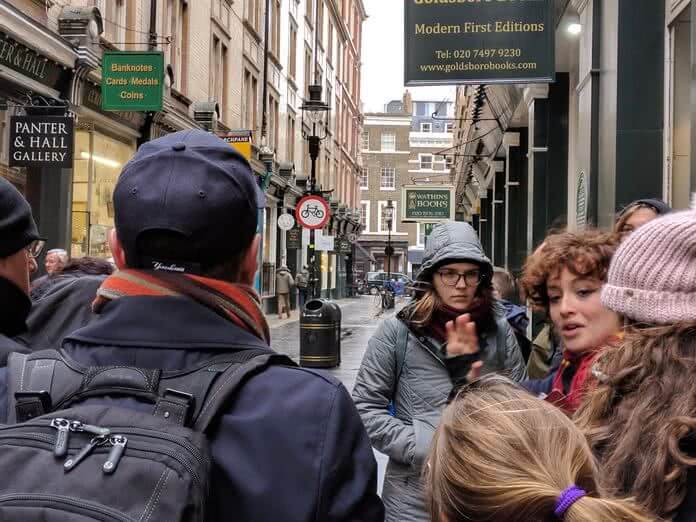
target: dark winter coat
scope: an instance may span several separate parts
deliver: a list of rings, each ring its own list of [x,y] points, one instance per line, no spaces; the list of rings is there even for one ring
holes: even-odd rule
[[[98,289],[107,276],[89,275],[76,272],[61,274],[54,277],[52,282],[38,298],[34,300],[32,308],[27,319],[28,330],[23,334],[17,337],[17,341],[33,349],[55,348],[59,347],[64,337],[95,320],[97,316],[92,311],[91,307]]]
[[[377,467],[368,437],[347,391],[336,379],[321,372],[292,367],[272,367],[247,381],[220,420],[219,425],[210,438],[214,465],[210,521],[241,520],[258,522],[361,521],[382,521],[383,507],[377,495]],[[96,321],[64,339],[63,347],[70,357],[84,364],[98,366],[121,364],[146,368],[177,369],[190,367],[223,351],[250,348],[269,348],[259,339],[208,309],[185,297],[124,297],[107,304]],[[0,422],[6,419],[6,376],[4,367],[0,372]],[[152,406],[121,398],[118,405],[150,410]]]
[[[0,302],[2,305],[0,308],[0,367],[6,365],[8,355],[13,352],[18,352],[27,353],[27,349],[16,342],[12,338],[26,330],[26,317],[31,306],[31,302],[28,296],[19,288],[13,283],[7,279],[0,277]]]

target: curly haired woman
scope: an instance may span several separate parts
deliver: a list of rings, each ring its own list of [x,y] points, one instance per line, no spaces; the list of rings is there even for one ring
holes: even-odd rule
[[[433,441],[427,475],[432,520],[438,522],[547,522],[553,520],[572,522],[652,522],[655,518],[645,515],[634,502],[614,498],[600,487],[596,462],[584,437],[567,416],[550,404],[536,399],[502,376],[487,376],[463,389],[445,411]]]
[[[629,324],[625,337],[620,347],[602,354],[598,362],[600,382],[579,411],[577,420],[600,460],[605,485],[613,490],[630,495],[657,514],[677,522],[693,522],[696,517],[696,210],[669,214],[641,226],[624,241],[614,257],[602,295],[602,303],[625,317]]]
[[[616,249],[617,241],[615,236],[595,231],[580,233],[565,232],[548,236],[543,246],[528,258],[522,279],[522,283],[531,299],[547,313],[564,347],[563,359],[547,378],[522,383],[530,392],[543,396],[569,413],[573,413],[578,407],[583,398],[590,380],[593,361],[599,351],[621,333],[622,327],[620,316],[600,303],[600,291],[605,282],[611,259]]]

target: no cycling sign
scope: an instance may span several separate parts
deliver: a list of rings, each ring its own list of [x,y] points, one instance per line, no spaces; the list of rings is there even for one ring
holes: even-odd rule
[[[322,229],[328,221],[330,216],[330,209],[326,200],[320,196],[310,195],[301,199],[296,206],[296,218],[298,222],[303,228],[312,229]]]

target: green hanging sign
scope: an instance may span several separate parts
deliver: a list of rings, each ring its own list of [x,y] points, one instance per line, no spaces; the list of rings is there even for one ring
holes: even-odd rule
[[[162,110],[164,75],[164,64],[163,53],[154,51],[150,52],[110,51],[104,53],[102,64],[102,111],[129,111],[133,112],[158,111]]]

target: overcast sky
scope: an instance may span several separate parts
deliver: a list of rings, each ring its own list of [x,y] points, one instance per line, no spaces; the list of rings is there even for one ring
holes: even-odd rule
[[[404,89],[404,44],[403,40],[404,6],[403,0],[364,0],[368,18],[364,25],[364,35],[362,53],[362,98],[365,112],[379,112],[384,110],[384,105],[393,99],[401,99]],[[454,101],[455,87],[409,87],[414,100],[441,101],[445,100]]]

